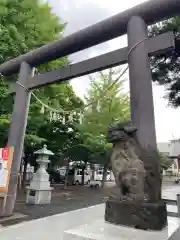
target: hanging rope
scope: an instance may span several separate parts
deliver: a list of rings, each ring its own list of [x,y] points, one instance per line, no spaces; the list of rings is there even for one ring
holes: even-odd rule
[[[51,107],[46,104],[41,100],[32,92],[31,93],[32,95],[36,100],[37,101],[43,106],[47,109],[53,112],[59,113],[63,113],[67,114],[72,112],[72,111],[76,112],[75,111],[79,110],[81,111],[87,108],[88,107],[89,107],[95,103],[96,103],[97,100],[93,101],[88,104],[87,104],[81,108],[76,108],[71,111],[64,111],[61,107],[60,109],[56,109]],[[112,90],[112,88],[120,79],[126,72],[128,69],[128,67],[126,67],[121,74],[108,88],[101,92],[100,97],[98,100],[100,100],[111,88]],[[29,91],[28,89],[19,82],[17,81],[16,83],[22,87],[27,91]]]

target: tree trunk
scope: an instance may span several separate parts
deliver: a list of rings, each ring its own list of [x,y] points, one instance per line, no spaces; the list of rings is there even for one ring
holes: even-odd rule
[[[82,176],[81,185],[84,186],[84,182],[85,174],[85,167],[83,165],[82,172]]]
[[[69,168],[69,164],[70,160],[68,158],[66,172],[65,179],[64,188],[67,188],[68,186],[68,178]]]
[[[91,180],[94,180],[95,178],[95,167],[93,163],[91,167],[92,169],[92,175]]]
[[[23,164],[23,160],[22,158],[20,168],[18,176],[18,183],[17,187],[18,191],[22,188],[22,168]]]
[[[26,157],[24,160],[24,168],[22,180],[22,186],[25,187],[26,179],[27,170],[28,160]]]
[[[106,178],[107,174],[107,171],[108,165],[106,165],[108,164],[104,165],[103,174],[101,187],[104,188]]]
[[[85,176],[85,172],[87,165],[87,160],[86,162],[85,160],[84,165],[82,169],[82,183],[81,183],[83,187],[84,185]]]

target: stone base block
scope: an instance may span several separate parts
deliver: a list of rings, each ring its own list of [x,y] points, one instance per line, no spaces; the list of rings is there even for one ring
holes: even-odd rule
[[[130,201],[125,202],[117,200],[109,200],[106,202],[105,217],[105,221],[115,224],[120,225],[129,226],[133,227],[137,229],[152,230],[162,230],[167,224],[167,213],[166,204],[162,201],[155,203],[140,202]]]
[[[29,204],[50,204],[51,202],[51,196],[52,188],[41,190],[36,190],[28,188],[27,187],[27,192],[26,203]]]
[[[175,218],[168,217],[168,226],[160,231],[155,231],[151,230],[149,231],[137,229],[125,226],[110,224],[104,221],[104,219],[95,220],[92,222],[85,222],[86,224],[78,226],[74,228],[65,231],[62,239],[65,240],[166,240],[175,233],[179,226],[179,219]],[[176,239],[179,240],[179,238]]]

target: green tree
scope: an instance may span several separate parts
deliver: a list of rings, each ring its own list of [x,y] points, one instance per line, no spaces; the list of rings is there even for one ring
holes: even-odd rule
[[[52,14],[51,9],[48,4],[38,0],[2,0],[0,3],[0,52],[1,50],[0,59],[0,64],[11,59],[43,45],[51,42],[58,39],[62,36],[65,24],[60,21],[60,20],[56,15]],[[16,75],[11,77],[1,77],[0,86],[0,104],[1,102],[0,115],[12,114],[12,110],[13,96],[10,96],[8,92],[8,81],[12,81],[18,77]],[[42,70],[42,71],[50,69],[54,67],[63,65],[68,62],[66,58],[65,58],[40,67],[38,71]],[[48,87],[38,92],[43,92],[44,90],[48,91]],[[36,102],[32,100],[32,103]]]
[[[0,141],[1,147],[6,145],[7,141],[8,132],[10,121],[10,116],[5,115],[1,115],[0,118]]]
[[[55,41],[61,38],[66,24],[61,21],[61,19],[51,12],[51,8],[48,4],[40,0],[0,0],[0,64],[13,58],[44,45]],[[46,110],[44,114],[40,114],[41,106],[32,96],[24,147],[25,155],[25,159],[30,159],[33,155],[33,151],[37,149],[41,145],[43,141],[47,141],[51,148],[51,137],[50,132],[46,131],[47,134],[41,134],[44,125],[48,128],[53,128],[54,123],[49,123],[49,112]],[[76,97],[70,84],[54,84],[56,85],[44,87],[38,90],[34,91],[37,97],[47,104],[54,108],[61,108],[68,111],[80,106],[83,103]],[[10,123],[12,110],[13,96],[9,95],[8,86],[8,82],[17,80],[17,75],[9,77],[0,76],[0,145],[4,146],[7,141],[8,130]],[[48,71],[68,64],[68,58],[63,58],[41,66],[36,69],[36,73],[41,72]],[[60,149],[57,146],[56,149]]]
[[[108,72],[100,72],[98,77],[91,78],[91,85],[89,91],[85,97],[86,103],[91,105],[85,110],[84,116],[84,122],[83,126],[91,133],[97,135],[106,135],[108,130],[109,125],[114,123],[118,121],[125,121],[130,119],[130,110],[129,95],[125,92],[124,87],[124,80],[120,81],[121,73],[121,68],[116,69],[109,69]]]
[[[106,170],[109,165],[110,155],[112,145],[108,143],[106,138],[109,126],[114,123],[120,121],[124,122],[130,119],[130,109],[129,98],[128,94],[124,91],[124,82],[122,79],[120,82],[121,74],[121,68],[117,68],[113,69],[109,69],[108,71],[100,72],[98,76],[90,79],[92,80],[91,85],[86,97],[85,96],[86,101],[89,106],[84,113],[83,123],[80,127],[80,131],[84,134],[84,143],[93,153],[90,160],[94,163],[98,163],[104,165],[104,173],[103,180],[105,180]]]
[[[160,159],[160,164],[162,171],[165,170],[167,170],[173,163],[173,159],[171,159],[166,155],[168,154],[159,153]]]
[[[47,3],[43,3],[43,1],[37,0],[2,0],[0,3],[0,41],[0,46],[1,56],[0,63],[2,63],[17,56],[39,47],[43,46],[45,44],[50,43],[62,37],[63,32],[65,24],[54,14],[52,14],[51,8]],[[46,65],[47,69],[48,68],[54,67],[54,63]],[[56,62],[58,66],[60,62],[64,61],[62,60],[57,60]]]
[[[161,85],[165,86],[167,90],[166,98],[168,98],[170,103],[175,107],[178,107],[180,104],[180,79],[179,75],[180,67],[180,62],[179,53],[174,51],[166,55],[162,54],[158,56],[154,57],[151,57],[152,72],[153,80],[153,81],[157,82]],[[173,31],[177,40],[179,40],[180,38],[180,17],[175,17],[157,24],[149,28],[149,33],[150,37],[154,37],[158,35],[169,31]],[[177,46],[177,50],[179,50],[179,46]]]
[[[94,139],[93,143],[94,147],[93,149],[94,151],[93,156],[91,158],[91,162],[97,164],[97,163],[104,167],[103,168],[102,185],[102,189],[104,187],[104,183],[106,179],[108,167],[109,168],[111,167],[110,163],[110,159],[112,151],[112,144],[107,142],[107,140],[106,136],[100,135],[102,136],[97,136],[96,140]]]

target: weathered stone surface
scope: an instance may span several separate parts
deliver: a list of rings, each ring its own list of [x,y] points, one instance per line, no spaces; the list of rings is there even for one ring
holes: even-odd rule
[[[139,157],[136,151],[136,147],[134,137],[134,135],[137,129],[129,123],[128,127],[127,124],[118,124],[110,128],[108,136],[109,136],[109,141],[113,143],[113,149],[111,159],[111,164],[113,173],[115,177],[116,183],[119,188],[120,194],[122,196],[135,194],[140,195],[144,198],[144,187],[145,171],[143,161]]]
[[[113,199],[114,200],[108,200],[106,203],[105,217],[105,221],[118,225],[124,225],[129,226],[140,229],[149,230],[149,229],[154,230],[162,230],[167,224],[167,213],[166,204],[162,201],[160,201],[156,203],[150,203],[142,201],[132,201],[134,200],[126,201],[121,201]]]
[[[51,155],[55,155],[49,150],[48,150],[46,145],[44,145],[43,148],[35,152],[36,155],[39,155],[37,162],[40,165],[37,171],[34,175],[29,187],[27,187],[27,192],[26,203],[29,204],[50,204],[51,200],[51,194],[52,188],[50,187],[49,176],[49,175],[46,170],[46,165],[50,162],[49,157]]]
[[[113,149],[111,159],[112,170],[116,179],[117,190],[106,203],[105,220],[111,223],[122,225],[130,226],[141,229],[160,230],[167,225],[167,212],[165,203],[161,199],[161,178],[159,162],[159,156],[157,151],[152,149],[143,149],[140,145],[136,137],[137,128],[130,123],[122,123],[110,127],[108,134],[109,141],[113,144]]]
[[[149,202],[156,202],[161,200],[161,178],[159,162],[159,157],[158,153],[154,151],[150,151],[142,148],[138,142],[136,136],[137,128],[130,123],[123,123],[114,125],[109,128],[108,136],[109,142],[113,143],[113,149],[111,159],[112,170],[115,177],[117,187],[119,188],[119,192],[121,196],[136,194],[139,196],[141,195],[142,198],[148,198]]]

